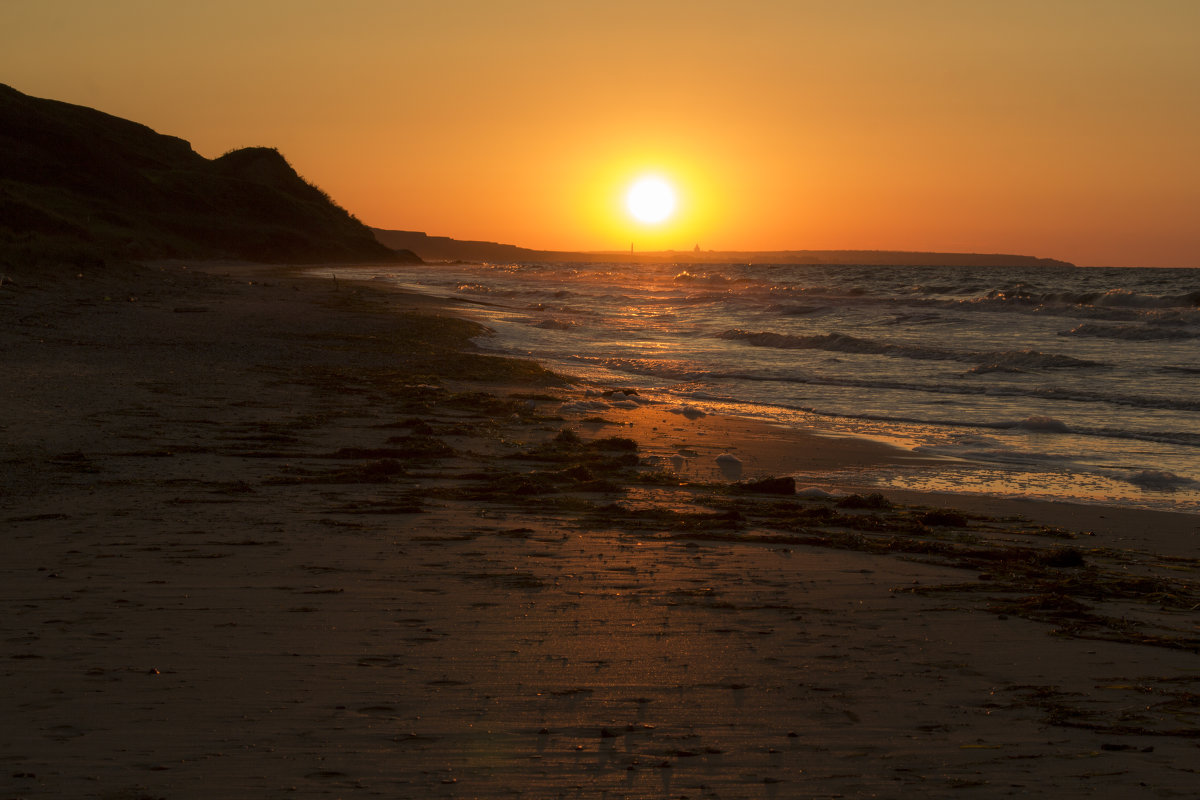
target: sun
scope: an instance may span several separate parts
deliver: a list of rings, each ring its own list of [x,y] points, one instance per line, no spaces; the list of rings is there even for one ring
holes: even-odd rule
[[[646,224],[658,224],[669,218],[675,210],[676,198],[674,189],[668,182],[658,176],[647,176],[639,179],[630,187],[626,195],[626,206],[631,215],[640,222]]]

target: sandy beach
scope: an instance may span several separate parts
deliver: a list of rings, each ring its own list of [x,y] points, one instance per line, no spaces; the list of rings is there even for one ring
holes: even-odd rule
[[[4,354],[0,460],[0,798],[387,797],[391,798],[1196,797],[1200,743],[1199,516],[959,495],[926,495],[861,484],[865,469],[938,470],[939,462],[871,441],[827,437],[643,403],[614,387],[575,385],[532,364],[476,353],[469,340],[480,331],[437,300],[277,268],[173,263],[82,278],[19,276],[0,284],[0,347]]]

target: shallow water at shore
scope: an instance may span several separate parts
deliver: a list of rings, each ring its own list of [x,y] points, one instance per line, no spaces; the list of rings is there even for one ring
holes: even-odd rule
[[[466,301],[465,311],[494,330],[482,347],[534,358],[554,369],[605,384],[635,387],[645,395],[785,424],[876,438],[955,461],[938,476],[889,476],[906,487],[1107,502],[1149,508],[1200,511],[1200,400],[1193,394],[1200,327],[1200,270],[903,268],[802,265],[454,264],[353,270],[358,277],[377,277],[401,287]]]

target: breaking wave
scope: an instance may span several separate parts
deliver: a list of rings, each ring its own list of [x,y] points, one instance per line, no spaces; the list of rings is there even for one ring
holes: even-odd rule
[[[1131,341],[1153,341],[1178,340],[1200,338],[1200,331],[1186,329],[1177,325],[1104,325],[1092,323],[1083,323],[1068,331],[1059,332],[1059,336],[1081,336]]]
[[[1144,489],[1159,491],[1176,491],[1182,488],[1200,485],[1196,480],[1178,475],[1169,471],[1148,469],[1135,472],[1127,476],[1125,480]]]
[[[1048,416],[1039,415],[1029,417],[1014,424],[1013,427],[1029,431],[1049,433],[1068,433],[1070,429],[1065,422]]]
[[[732,329],[716,335],[721,339],[745,342],[753,346],[781,349],[806,349],[855,354],[875,354],[924,360],[959,361],[991,367],[1014,369],[1053,369],[1103,366],[1101,363],[1064,355],[1044,353],[1034,350],[979,352],[959,351],[937,347],[896,344],[835,333],[812,335],[793,335],[766,331],[752,332],[739,329]]]

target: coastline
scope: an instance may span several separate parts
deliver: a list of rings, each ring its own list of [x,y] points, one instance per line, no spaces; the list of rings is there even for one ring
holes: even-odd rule
[[[5,402],[2,564],[6,592],[3,734],[5,796],[313,796],[367,789],[399,796],[780,796],[847,793],[1006,796],[1024,791],[1083,797],[1099,787],[1188,797],[1198,724],[1195,617],[1199,515],[881,490],[897,506],[844,504],[858,469],[882,465],[919,469],[935,463],[878,443],[789,432],[747,420],[686,416],[650,406],[564,413],[587,396],[531,364],[469,352],[475,329],[434,298],[260,266],[162,264],[110,277],[0,285],[5,355],[13,378]],[[720,453],[736,454],[748,479],[782,474],[797,461],[838,498],[804,498],[731,491],[711,467]],[[655,465],[633,470],[628,440]]]
[[[348,269],[347,274],[467,303],[462,313],[492,331],[479,345],[495,353],[525,357],[598,386],[635,386],[643,400],[694,404],[711,415],[755,418],[798,429],[895,443],[917,453],[949,457],[942,469],[895,473],[883,468],[862,480],[921,491],[965,492],[1200,513],[1200,455],[1195,446],[1196,403],[1189,396],[1187,281],[1161,280],[1153,274],[1062,276],[1062,283],[1024,271],[1001,271],[983,281],[960,268],[890,269],[729,266],[700,274],[654,264],[641,268],[501,263],[447,265],[443,268]]]

